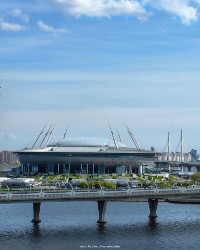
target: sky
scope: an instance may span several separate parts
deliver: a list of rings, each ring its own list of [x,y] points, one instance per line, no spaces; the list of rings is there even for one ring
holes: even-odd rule
[[[184,144],[185,150],[189,152],[192,148],[200,150],[200,0],[71,0],[0,0],[0,139],[0,150],[11,150],[20,149],[33,142],[46,123],[51,124],[56,124],[52,140],[61,138],[68,126],[67,137],[90,137],[111,138],[109,123],[116,134],[116,128],[121,136],[123,143],[132,145],[124,124],[126,124],[134,134],[142,148],[148,149],[152,146],[161,151],[165,149],[167,135],[170,131],[172,150],[177,150],[181,129],[183,129]]]

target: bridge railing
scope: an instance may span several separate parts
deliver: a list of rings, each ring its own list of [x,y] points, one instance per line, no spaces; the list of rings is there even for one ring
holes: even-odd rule
[[[157,188],[153,189],[134,189],[130,188],[118,189],[110,190],[112,189],[84,189],[86,190],[81,189],[73,190],[75,189],[68,190],[70,189],[37,189],[15,190],[11,191],[11,190],[4,191],[0,193],[0,201],[13,201],[36,200],[71,199],[83,199],[85,198],[90,199],[95,198],[93,199],[102,198],[110,198],[108,197],[117,198],[146,197],[150,197],[152,196],[157,197],[174,196],[178,195],[199,194],[200,196],[200,188],[185,188],[181,187],[181,188],[172,189],[174,188],[160,189]]]

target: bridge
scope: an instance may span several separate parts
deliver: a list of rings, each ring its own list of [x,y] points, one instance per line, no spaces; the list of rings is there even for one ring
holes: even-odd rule
[[[105,217],[106,207],[108,201],[129,201],[127,200],[136,201],[140,200],[144,201],[148,200],[150,213],[149,216],[151,219],[157,217],[156,211],[159,200],[175,198],[179,199],[183,198],[192,199],[200,199],[200,187],[187,188],[183,187],[158,189],[160,188],[147,189],[139,188],[134,188],[126,187],[128,188],[110,189],[97,188],[77,189],[62,189],[56,188],[52,189],[48,188],[39,189],[35,188],[20,189],[11,191],[8,186],[8,190],[0,190],[0,204],[7,203],[15,203],[19,202],[24,203],[33,203],[33,216],[32,223],[38,223],[41,221],[39,217],[40,210],[40,206],[42,202],[56,202],[61,201],[65,202],[70,201],[97,201],[98,206],[99,218],[97,223],[106,223]]]
[[[186,171],[185,168],[187,168],[187,172],[191,172],[192,168],[194,168],[195,167],[197,172],[200,172],[200,164],[197,160],[198,156],[196,151],[194,156],[191,152],[189,153],[183,152],[184,147],[183,142],[183,132],[181,128],[181,134],[179,143],[177,149],[173,152],[171,151],[170,134],[168,131],[168,136],[166,145],[162,153],[159,153],[158,156],[157,160],[155,161],[156,167],[168,169],[169,173],[170,172],[172,167],[177,167],[181,169],[181,172],[185,172]]]
[[[155,161],[156,167],[161,168],[163,167],[164,168],[169,170],[170,173],[172,167],[179,167],[181,171],[181,172],[185,172],[185,168],[187,168],[187,172],[192,172],[192,168],[195,167],[197,172],[200,172],[200,163],[196,162],[185,162],[169,161],[163,161],[159,160],[161,161]]]

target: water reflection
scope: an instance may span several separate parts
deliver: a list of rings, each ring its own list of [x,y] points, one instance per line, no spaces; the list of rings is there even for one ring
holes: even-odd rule
[[[151,231],[157,231],[158,229],[157,217],[149,217],[148,229]]]
[[[98,232],[101,234],[105,233],[106,229],[106,224],[104,223],[98,223],[97,227],[98,225]]]
[[[33,238],[37,238],[41,237],[41,233],[40,226],[38,223],[33,223],[33,227],[31,233],[31,234]]]

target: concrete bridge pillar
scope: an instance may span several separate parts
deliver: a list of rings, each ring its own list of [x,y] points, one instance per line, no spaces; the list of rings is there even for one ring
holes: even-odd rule
[[[22,162],[21,167],[21,172],[24,173],[24,167]]]
[[[30,169],[29,165],[31,164],[27,164],[28,169],[27,173],[28,171],[28,178],[30,174]]]
[[[97,223],[106,223],[105,218],[105,213],[106,209],[107,201],[97,201],[98,205],[99,217],[99,221],[98,219]]]
[[[42,221],[39,219],[40,207],[41,203],[39,202],[35,203],[33,203],[33,217],[32,222],[34,223],[38,223]]]
[[[81,174],[83,170],[82,166],[82,162],[80,168],[81,166]]]
[[[171,166],[169,162],[168,167],[169,172],[171,172]]]
[[[181,166],[181,171],[183,174],[184,170],[184,166]]]
[[[138,174],[142,175],[144,171],[144,169],[143,165],[140,165],[138,170]]]
[[[158,199],[148,199],[149,206],[150,212],[149,217],[152,218],[156,218],[157,217],[156,210],[157,212]]]
[[[93,164],[93,176],[94,174],[94,162]]]
[[[58,176],[60,173],[60,165],[59,164],[57,165],[58,169]]]

